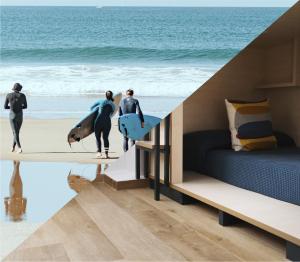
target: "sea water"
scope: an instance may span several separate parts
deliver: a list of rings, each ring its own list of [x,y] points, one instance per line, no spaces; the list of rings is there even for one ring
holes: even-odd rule
[[[33,117],[51,118],[64,117],[80,117],[87,112],[90,104],[108,89],[118,92],[131,88],[135,90],[136,94],[145,102],[140,104],[145,112],[157,115],[163,115],[169,112],[185,98],[190,95],[252,40],[263,31],[287,9],[285,8],[151,8],[129,7],[1,7],[1,44],[0,87],[1,103],[3,103],[4,95],[11,90],[13,83],[18,82],[23,84],[25,93],[30,99],[28,114]],[[1,115],[5,114],[1,108]]]

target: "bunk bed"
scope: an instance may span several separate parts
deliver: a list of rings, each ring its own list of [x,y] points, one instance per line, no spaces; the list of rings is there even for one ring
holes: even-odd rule
[[[225,130],[211,130],[191,133],[184,136],[184,169],[193,171],[210,176],[235,186],[271,197],[283,201],[298,205],[300,205],[300,150],[291,138],[283,133],[275,132],[278,143],[278,148],[273,150],[264,150],[247,152],[243,151],[237,152],[231,149],[231,145],[230,132]]]

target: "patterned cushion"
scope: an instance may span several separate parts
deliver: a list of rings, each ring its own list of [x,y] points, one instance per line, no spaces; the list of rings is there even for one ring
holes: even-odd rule
[[[225,101],[229,120],[230,132],[231,130],[232,148],[236,151],[247,151],[269,149],[275,148],[277,146],[277,142],[275,136],[273,135],[272,124],[269,101],[267,100],[262,101],[258,102],[252,102],[230,101],[226,99]]]

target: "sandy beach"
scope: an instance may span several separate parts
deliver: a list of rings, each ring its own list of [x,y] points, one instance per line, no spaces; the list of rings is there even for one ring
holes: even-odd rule
[[[118,159],[121,154],[123,154],[122,147],[122,137],[118,130],[117,122],[114,118],[112,128],[109,139],[110,139],[110,159],[96,159],[96,145],[94,135],[91,135],[87,138],[79,143],[73,144],[71,149],[69,146],[66,138],[69,131],[79,120],[73,119],[42,120],[38,119],[24,119],[23,125],[21,131],[20,137],[24,153],[20,154],[10,152],[12,143],[12,134],[8,119],[0,118],[0,125],[1,135],[0,142],[1,144],[0,159],[5,160],[11,160],[46,161],[74,162],[85,163],[110,163]]]

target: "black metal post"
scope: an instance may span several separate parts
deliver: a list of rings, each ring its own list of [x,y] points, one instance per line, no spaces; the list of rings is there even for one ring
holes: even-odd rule
[[[140,179],[140,148],[139,150],[136,146],[135,150],[135,154],[136,168],[136,179]]]
[[[239,222],[240,220],[237,218],[223,211],[219,210],[219,224],[223,226],[230,226]]]
[[[143,169],[144,177],[144,178],[148,178],[149,168],[149,154],[145,149],[143,152],[143,160],[144,166],[143,164],[144,170]],[[144,141],[149,141],[150,139],[150,133],[149,133],[144,136]]]
[[[150,132],[144,136],[144,141],[149,141],[150,139]]]
[[[149,166],[149,153],[146,151],[142,152],[144,153],[144,176],[146,178],[148,178]]]
[[[287,241],[286,246],[286,258],[292,261],[300,261],[300,246],[297,245]]]
[[[154,178],[154,199],[157,201],[161,200],[160,199],[160,124],[158,124],[155,128],[155,143],[154,148],[155,148],[154,152],[155,158],[155,168],[154,173],[155,171]]]
[[[169,186],[170,180],[169,173],[170,175],[170,144],[169,140],[170,140],[169,136],[170,126],[170,115],[168,115],[165,119],[165,127],[164,134],[165,142],[164,161],[164,184],[167,186]]]

